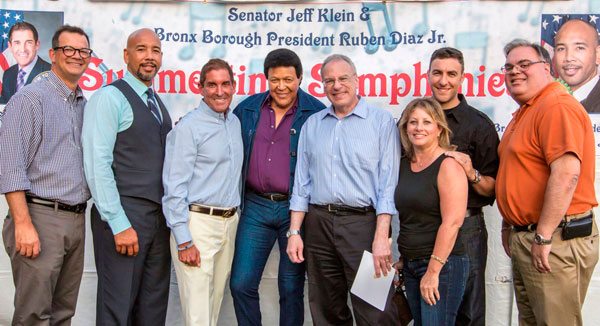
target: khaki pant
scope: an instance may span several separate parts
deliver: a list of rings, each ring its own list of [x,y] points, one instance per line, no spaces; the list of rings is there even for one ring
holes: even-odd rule
[[[561,237],[562,228],[558,228],[553,234],[552,246],[549,258],[551,273],[539,273],[534,267],[531,260],[531,247],[533,242],[534,232],[511,232],[509,243],[513,268],[513,279],[519,315],[519,325],[556,325],[567,326],[583,324],[581,311],[593,270],[598,260],[598,231],[595,221],[591,236],[563,241]]]
[[[216,326],[225,287],[231,270],[238,219],[238,213],[229,218],[225,218],[193,212],[189,212],[188,226],[194,243],[200,254],[200,267],[186,265],[179,261],[174,237],[171,233],[171,249],[172,259],[176,272],[181,302],[187,326],[196,325]]]

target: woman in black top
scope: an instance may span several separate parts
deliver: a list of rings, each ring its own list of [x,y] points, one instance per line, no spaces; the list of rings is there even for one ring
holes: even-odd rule
[[[405,150],[401,163],[399,180],[395,195],[395,201],[400,219],[400,229],[398,244],[403,261],[403,269],[408,301],[415,320],[415,325],[454,325],[458,308],[464,291],[467,278],[469,261],[459,237],[459,229],[463,222],[466,210],[468,191],[468,186],[465,174],[458,162],[443,153],[453,149],[449,142],[449,130],[442,110],[439,104],[432,98],[419,98],[410,102],[401,117],[399,125],[402,144]]]

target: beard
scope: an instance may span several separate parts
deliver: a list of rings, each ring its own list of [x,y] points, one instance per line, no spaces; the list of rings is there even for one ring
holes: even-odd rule
[[[152,81],[156,75],[158,70],[159,69],[155,69],[154,72],[149,73],[145,73],[140,69],[142,69],[142,65],[139,65],[137,70],[136,73],[140,80],[145,81]],[[153,66],[156,68],[156,65]]]

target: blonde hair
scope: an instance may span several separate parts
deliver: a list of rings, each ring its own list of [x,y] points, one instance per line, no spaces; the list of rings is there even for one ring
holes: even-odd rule
[[[412,160],[414,157],[414,148],[408,137],[407,130],[407,126],[410,115],[417,109],[421,109],[429,115],[431,116],[438,126],[441,131],[440,135],[438,138],[438,145],[445,150],[455,150],[456,146],[450,144],[450,136],[452,133],[448,126],[444,113],[439,103],[434,98],[428,97],[421,98],[416,98],[410,102],[402,113],[398,126],[400,132],[401,140],[404,150],[404,155]]]

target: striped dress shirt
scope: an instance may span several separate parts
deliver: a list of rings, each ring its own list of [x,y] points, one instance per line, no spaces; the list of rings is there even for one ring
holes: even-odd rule
[[[56,200],[68,205],[76,205],[87,201],[90,196],[83,169],[83,155],[81,145],[81,130],[83,119],[83,111],[86,101],[80,88],[72,91],[51,71],[42,75],[40,80],[24,87],[12,97],[6,107],[2,125],[0,129],[0,166],[2,173],[0,177],[0,192],[4,194],[16,191],[23,191],[45,199]]]
[[[373,206],[378,214],[395,214],[394,193],[398,180],[400,160],[400,148],[399,133],[393,118],[389,112],[369,105],[361,98],[352,112],[342,118],[338,118],[331,107],[314,114],[306,122],[301,131],[298,148],[298,157],[293,191],[289,210],[306,212],[309,204],[342,204],[355,207]]]

